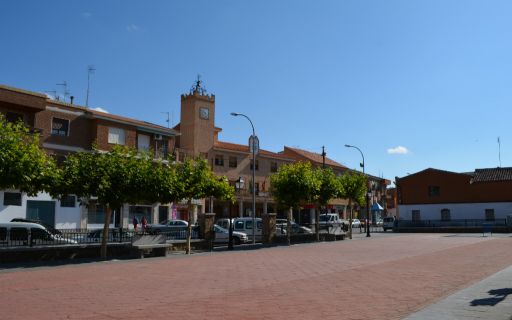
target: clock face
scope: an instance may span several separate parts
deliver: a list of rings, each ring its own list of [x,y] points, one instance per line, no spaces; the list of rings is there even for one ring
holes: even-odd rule
[[[209,119],[209,109],[205,107],[201,107],[200,110],[200,117],[203,119]]]

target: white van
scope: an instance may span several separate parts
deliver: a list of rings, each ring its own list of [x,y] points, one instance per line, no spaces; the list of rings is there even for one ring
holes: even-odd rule
[[[78,242],[70,239],[66,239],[57,234],[54,234],[49,231],[43,226],[37,223],[19,222],[11,222],[7,223],[0,223],[0,247],[29,246],[51,245],[62,244],[75,244]]]
[[[252,241],[253,231],[253,221],[252,217],[242,217],[240,218],[236,218],[233,220],[234,230],[240,232],[247,234],[249,241]],[[255,237],[256,241],[262,241],[262,228],[263,224],[261,218],[255,218],[256,226],[255,233]],[[280,228],[276,228],[276,235],[282,235],[286,234],[286,230],[281,230]],[[228,224],[230,219],[226,219]]]

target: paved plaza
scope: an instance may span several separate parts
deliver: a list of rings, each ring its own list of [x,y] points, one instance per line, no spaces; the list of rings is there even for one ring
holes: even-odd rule
[[[187,256],[178,254],[165,258],[87,263],[63,266],[28,268],[11,268],[0,271],[1,319],[289,319],[438,319],[463,319],[467,316],[477,314],[482,319],[510,319],[512,306],[507,296],[511,292],[512,238],[507,235],[484,237],[480,235],[418,234],[375,234],[370,239],[356,233],[353,240],[298,245],[227,252],[204,253]],[[445,313],[453,307],[464,311],[460,313]]]

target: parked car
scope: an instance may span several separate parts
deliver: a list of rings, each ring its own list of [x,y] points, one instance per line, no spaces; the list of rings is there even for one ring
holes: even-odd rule
[[[170,219],[172,220],[167,220],[163,221],[158,224],[148,224],[146,227],[146,231],[154,233],[166,232],[182,230],[186,230],[188,226],[188,222],[184,220],[174,219]]]
[[[309,234],[314,232],[309,228],[302,226],[298,224],[294,221],[292,221],[291,224],[292,229],[292,234]],[[286,234],[287,226],[287,219],[276,219],[276,230],[280,230],[284,231],[283,234]]]
[[[28,246],[51,245],[77,244],[77,241],[65,238],[60,235],[54,234],[49,231],[43,226],[37,223],[21,222],[10,222],[6,223],[0,223],[0,246]]]
[[[220,226],[216,224],[214,225],[215,237],[214,243],[228,243],[229,239],[229,230]],[[236,245],[242,244],[248,242],[248,235],[242,232],[234,231],[233,231],[232,235],[233,239],[233,243]]]
[[[29,219],[21,218],[14,218],[10,220],[12,221],[10,222],[23,222],[34,223],[39,224],[43,226],[50,232],[53,234],[58,235],[62,234],[61,231],[60,231],[52,226],[40,220]]]
[[[353,219],[352,222],[352,228],[358,228],[362,227],[361,221],[358,219]]]
[[[387,217],[383,218],[383,224],[382,224],[384,232],[385,231],[389,230],[387,229],[393,230],[395,222],[395,221],[394,217]]]

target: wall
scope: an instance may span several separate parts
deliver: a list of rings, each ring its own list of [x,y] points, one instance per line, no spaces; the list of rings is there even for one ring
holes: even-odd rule
[[[15,218],[26,218],[27,206],[27,200],[50,201],[56,201],[55,210],[55,228],[70,229],[80,228],[80,220],[81,208],[77,202],[75,208],[61,207],[60,205],[60,201],[52,199],[48,193],[40,193],[35,197],[29,197],[25,194],[22,195],[22,199],[21,206],[4,206],[3,203],[5,191],[0,191],[0,222],[8,222]],[[15,190],[10,192],[16,192]]]
[[[495,217],[497,219],[505,219],[507,215],[512,215],[512,202],[490,202],[488,203],[455,203],[433,204],[399,205],[398,207],[400,215],[400,219],[407,220],[412,220],[412,210],[420,210],[421,220],[441,220],[441,209],[450,209],[451,220],[462,219],[485,219],[485,209],[494,209]]]

